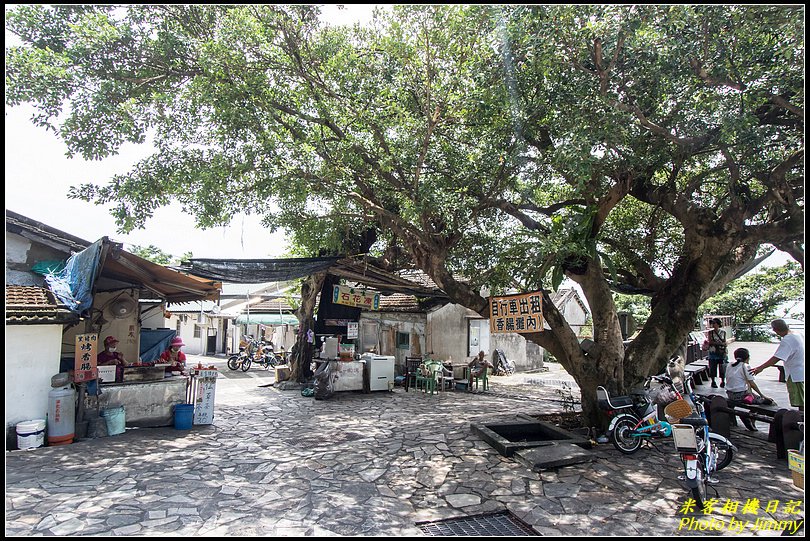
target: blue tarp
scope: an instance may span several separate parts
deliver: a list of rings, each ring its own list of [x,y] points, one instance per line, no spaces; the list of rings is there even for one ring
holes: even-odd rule
[[[151,362],[158,359],[163,352],[169,348],[169,344],[176,334],[176,330],[166,329],[142,329],[140,335],[140,350],[139,355],[142,362]]]
[[[64,269],[60,271],[46,275],[45,279],[50,288],[60,301],[68,307],[72,312],[80,314],[91,309],[93,302],[92,292],[99,264],[103,239],[100,239],[84,250],[73,255],[69,258]]]

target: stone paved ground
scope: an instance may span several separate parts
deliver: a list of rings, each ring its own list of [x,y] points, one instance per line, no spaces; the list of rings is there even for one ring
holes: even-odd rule
[[[485,393],[444,393],[432,396],[400,389],[368,395],[344,392],[325,402],[303,397],[299,393],[261,386],[272,381],[268,373],[251,372],[244,374],[229,373],[218,382],[215,424],[181,432],[171,428],[127,430],[124,434],[62,446],[6,453],[6,535],[262,536],[343,535],[419,536],[419,522],[508,510],[545,535],[737,535],[727,529],[731,519],[749,521],[745,534],[774,535],[774,531],[754,530],[756,520],[791,520],[804,515],[804,493],[793,486],[786,464],[775,459],[775,445],[763,441],[768,427],[755,434],[735,429],[731,439],[741,448],[732,465],[718,474],[718,508],[711,515],[679,513],[687,494],[678,477],[680,464],[668,441],[627,458],[608,444],[595,447],[595,462],[535,473],[511,458],[504,458],[471,432],[470,422],[502,421],[519,412],[539,414],[560,410],[556,384],[568,375],[554,372],[492,379],[492,389]],[[743,503],[756,497],[762,504],[757,513],[743,511]],[[687,530],[690,519],[694,527],[723,524],[721,531]],[[800,502],[800,515],[785,512],[790,501]],[[741,503],[735,513],[721,507]],[[764,509],[775,500],[776,509]]]

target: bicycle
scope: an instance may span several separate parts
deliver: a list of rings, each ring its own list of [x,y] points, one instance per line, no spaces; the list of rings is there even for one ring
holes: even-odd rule
[[[611,419],[607,432],[610,440],[616,449],[625,454],[633,454],[639,450],[644,442],[657,438],[669,437],[671,433],[671,427],[669,423],[658,419],[658,411],[657,404],[662,401],[668,401],[679,398],[677,394],[673,397],[664,395],[661,391],[651,396],[649,387],[652,380],[667,384],[667,378],[656,376],[650,376],[645,382],[643,391],[624,396],[611,397],[606,389],[601,386],[597,386],[597,402],[599,406]]]

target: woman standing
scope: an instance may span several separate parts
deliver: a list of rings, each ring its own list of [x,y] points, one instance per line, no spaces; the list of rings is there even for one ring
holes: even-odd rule
[[[719,368],[719,373],[721,381],[720,385],[721,389],[725,387],[725,372],[727,360],[727,350],[726,335],[725,331],[720,328],[723,322],[718,318],[713,318],[709,321],[712,327],[708,334],[708,346],[709,373],[711,380],[711,388],[718,388],[715,380]]]

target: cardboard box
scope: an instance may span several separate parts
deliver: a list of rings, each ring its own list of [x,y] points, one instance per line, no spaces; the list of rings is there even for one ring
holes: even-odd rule
[[[793,450],[788,450],[788,466],[791,471],[794,485],[798,488],[803,489],[804,487],[804,456],[797,451]]]

